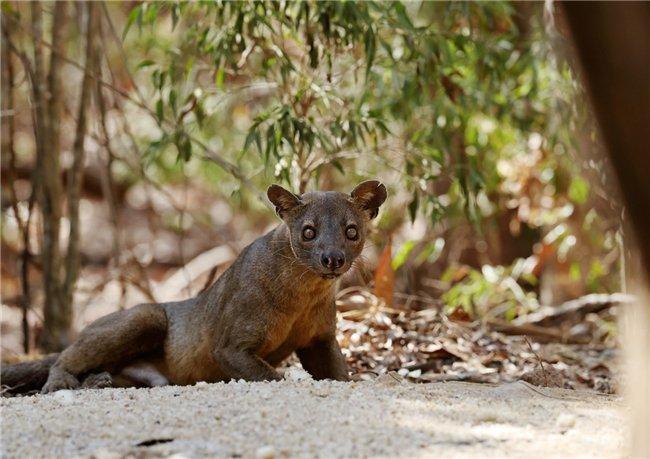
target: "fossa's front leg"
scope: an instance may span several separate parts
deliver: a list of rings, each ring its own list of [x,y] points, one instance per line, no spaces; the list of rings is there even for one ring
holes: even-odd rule
[[[247,381],[262,381],[283,380],[282,376],[275,369],[249,349],[245,348],[239,348],[235,346],[230,346],[222,349],[216,349],[213,353],[214,358],[222,371],[226,374],[228,379],[243,379]]]
[[[316,380],[325,379],[331,379],[341,381],[347,381],[350,379],[346,362],[334,334],[332,333],[317,340],[307,347],[299,349],[296,352],[304,369],[310,373]]]

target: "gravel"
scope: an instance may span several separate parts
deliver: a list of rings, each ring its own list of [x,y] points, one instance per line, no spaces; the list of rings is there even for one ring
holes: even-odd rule
[[[171,457],[175,459],[197,457],[283,458],[288,457],[405,457],[555,457],[578,456],[620,457],[626,454],[627,428],[624,406],[620,398],[587,392],[534,388],[522,382],[497,386],[453,382],[415,385],[387,375],[372,381],[347,383],[313,380],[294,375],[286,381],[263,383],[236,382],[212,384],[201,383],[190,387],[171,386],[148,389],[117,389],[61,391],[51,395],[1,399],[1,453],[3,458],[69,457],[119,458]]]

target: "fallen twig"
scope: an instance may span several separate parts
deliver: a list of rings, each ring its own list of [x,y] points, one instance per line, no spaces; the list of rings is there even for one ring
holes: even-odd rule
[[[558,320],[573,313],[579,313],[585,315],[593,312],[597,312],[618,304],[624,304],[633,302],[635,298],[631,295],[620,293],[614,293],[612,294],[591,294],[569,301],[558,306],[543,306],[533,313],[516,318],[511,322],[513,326],[539,325],[551,320]]]
[[[574,344],[585,344],[590,341],[584,338],[569,336],[559,330],[551,328],[547,328],[532,324],[526,324],[518,325],[496,319],[490,319],[484,322],[489,328],[507,335],[511,335],[530,336],[541,342],[560,342]]]

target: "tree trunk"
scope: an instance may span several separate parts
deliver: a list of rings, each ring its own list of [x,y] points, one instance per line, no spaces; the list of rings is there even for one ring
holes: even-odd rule
[[[650,279],[650,183],[647,176],[650,166],[647,135],[650,112],[649,76],[650,68],[650,9],[645,2],[567,2],[563,5],[583,72],[582,76],[587,85],[600,130],[621,189],[624,204],[635,234],[642,269],[632,271],[640,291],[638,301],[625,311],[627,321],[623,321],[627,337],[628,371],[628,397],[633,402],[632,419],[632,450],[626,453],[633,457],[648,457],[650,453],[650,361],[646,352],[650,346],[650,289],[648,283]]]
[[[46,85],[43,58],[42,31],[42,9],[39,2],[32,2],[32,28],[35,34],[34,47],[35,79],[33,83],[35,109],[37,113],[36,135],[37,139],[37,176],[38,198],[43,218],[43,237],[41,254],[43,269],[43,279],[45,295],[43,332],[39,343],[45,351],[58,351],[69,343],[72,320],[72,310],[62,301],[61,288],[61,265],[59,244],[62,193],[59,158],[60,152],[59,122],[61,118],[61,107],[62,90],[60,78],[61,62],[60,56],[63,52],[63,36],[66,20],[66,2],[56,2],[54,6],[49,73]]]
[[[650,229],[650,183],[646,175],[650,169],[650,155],[648,155],[647,128],[650,117],[649,110],[650,34],[648,26],[650,19],[650,9],[647,3],[607,2],[568,2],[563,4],[582,69],[582,76],[588,88],[601,133],[619,182],[627,212],[634,227],[646,276],[650,279],[650,240],[647,236]]]
[[[28,314],[30,302],[28,270],[29,266],[29,230],[30,218],[23,221],[14,188],[16,167],[14,137],[15,131],[15,107],[14,88],[15,82],[12,58],[9,48],[8,38],[10,34],[9,29],[10,25],[8,21],[3,21],[3,38],[1,46],[2,76],[2,93],[1,98],[3,115],[2,120],[2,158],[8,161],[7,167],[8,173],[7,188],[10,195],[12,209],[23,240],[21,274],[21,298],[20,303],[22,315],[23,349],[26,354],[30,352],[30,330],[28,320]]]

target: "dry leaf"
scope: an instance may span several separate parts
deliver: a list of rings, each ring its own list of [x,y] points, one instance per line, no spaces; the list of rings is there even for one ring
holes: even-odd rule
[[[377,297],[382,299],[388,307],[393,306],[393,301],[395,278],[395,274],[391,266],[392,256],[392,242],[390,236],[388,242],[381,255],[374,277],[374,287],[373,294]]]

